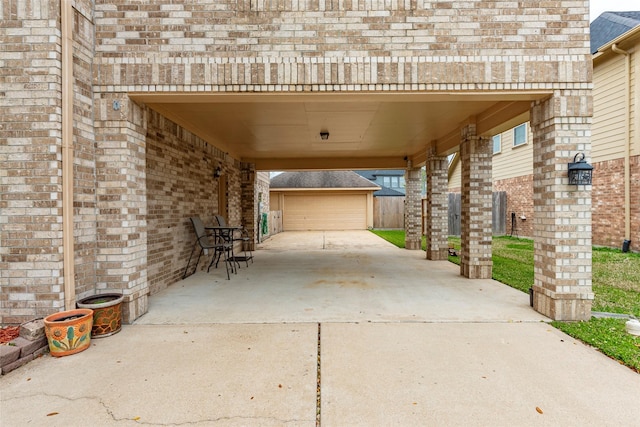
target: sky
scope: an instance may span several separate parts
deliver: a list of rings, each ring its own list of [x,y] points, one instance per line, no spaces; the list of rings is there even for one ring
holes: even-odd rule
[[[636,0],[590,0],[590,21],[594,20],[600,15],[604,12],[609,11],[640,11],[640,1]]]

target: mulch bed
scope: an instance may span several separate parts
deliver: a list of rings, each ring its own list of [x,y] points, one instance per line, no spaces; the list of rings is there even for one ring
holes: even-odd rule
[[[19,334],[20,326],[6,326],[8,327],[0,328],[0,344],[4,344],[9,342],[18,337],[19,337]]]

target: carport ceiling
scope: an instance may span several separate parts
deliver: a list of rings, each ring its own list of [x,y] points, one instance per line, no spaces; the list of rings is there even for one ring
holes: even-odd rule
[[[255,163],[258,170],[369,168],[393,168],[406,166],[405,157],[411,158],[416,166],[420,164],[430,143],[435,143],[439,153],[445,154],[455,151],[459,141],[459,126],[473,116],[481,133],[495,132],[527,120],[531,101],[547,97],[549,93],[533,92],[486,93],[364,93],[297,93],[287,94],[236,93],[212,94],[190,93],[133,93],[129,96],[135,101],[146,105],[236,158]],[[320,131],[330,132],[328,140],[321,140]]]

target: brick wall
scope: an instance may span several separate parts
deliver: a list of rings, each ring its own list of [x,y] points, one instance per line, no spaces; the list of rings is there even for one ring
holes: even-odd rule
[[[594,163],[592,200],[593,206],[593,244],[621,248],[623,240],[627,238],[625,234],[624,166],[624,158],[610,161]],[[630,190],[631,200],[631,249],[635,251],[640,250],[640,156],[633,156],[631,160],[631,186]]]
[[[61,99],[60,33],[56,25],[60,18],[59,11],[54,2],[42,1],[2,2],[1,12],[0,39],[2,46],[0,65],[2,72],[0,95],[0,288],[0,324],[18,323],[49,314],[64,306],[62,273],[61,184],[60,164],[61,160]]]
[[[195,240],[195,236],[189,217],[199,216],[205,224],[213,224],[213,215],[221,213],[218,204],[218,179],[213,176],[214,169],[220,165],[230,187],[230,195],[239,192],[235,187],[239,181],[239,167],[232,162],[227,162],[225,153],[207,143],[154,111],[148,110],[146,150],[148,249],[147,268],[150,294],[154,294],[181,279]],[[229,204],[229,224],[239,224],[236,220],[240,215],[235,196],[230,198],[235,202]],[[207,267],[201,259],[200,268]]]
[[[533,221],[534,217],[533,194],[533,175],[527,175],[518,177],[494,181],[493,186],[493,191],[503,191],[507,192],[507,210],[506,227],[505,232],[511,235],[512,225],[511,213],[515,211],[516,217],[517,236],[533,238]],[[523,214],[527,219],[522,219]]]
[[[640,156],[631,157],[631,186],[630,190],[631,200],[631,241],[632,239],[631,248],[634,251],[640,251]]]
[[[166,0],[152,0],[139,5],[125,0],[96,3],[97,68],[95,82],[101,90],[139,90],[143,84],[148,91],[199,91],[400,90],[511,90],[549,88],[548,82],[562,82],[562,86],[591,81],[587,10],[588,2],[501,2],[497,4],[481,1],[438,1],[418,0],[394,2],[359,1],[325,2],[295,0],[274,2],[242,0],[223,2],[212,0],[179,3]]]

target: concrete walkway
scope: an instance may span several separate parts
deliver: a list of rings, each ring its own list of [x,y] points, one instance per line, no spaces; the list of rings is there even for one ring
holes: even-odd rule
[[[554,329],[528,307],[528,296],[492,281],[472,281],[458,277],[456,266],[425,261],[423,252],[401,251],[365,233],[283,234],[267,241],[255,256],[255,263],[228,281],[221,271],[197,275],[150,298],[150,312],[112,337],[93,340],[90,350],[63,358],[42,357],[0,378],[0,425],[94,426],[175,425],[214,426],[315,426],[370,426],[632,426],[640,419],[640,375]]]

